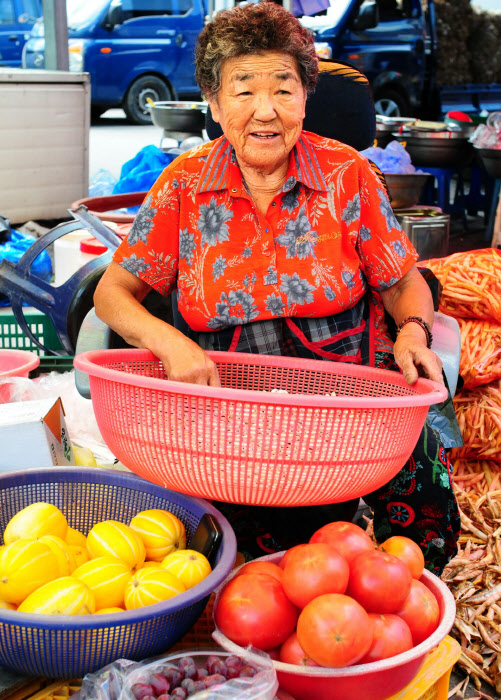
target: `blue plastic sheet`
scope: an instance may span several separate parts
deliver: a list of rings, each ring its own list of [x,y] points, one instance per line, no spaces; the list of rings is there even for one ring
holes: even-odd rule
[[[173,153],[164,152],[156,146],[150,145],[143,148],[130,160],[125,163],[122,167],[119,180],[115,185],[113,189],[113,194],[119,194],[135,192],[140,192],[149,190],[166,166],[176,158],[179,152]]]
[[[19,261],[36,239],[32,236],[13,229],[6,234],[6,240],[0,244],[0,262],[4,259],[8,260],[15,264]],[[52,265],[50,257],[45,249],[34,261],[31,267],[32,273],[41,279],[50,281],[52,277]],[[0,306],[6,306],[11,304],[4,295],[0,295]]]

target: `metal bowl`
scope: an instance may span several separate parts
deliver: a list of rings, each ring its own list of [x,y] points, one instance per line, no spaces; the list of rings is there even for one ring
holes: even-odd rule
[[[460,168],[470,164],[474,156],[473,146],[463,132],[445,131],[431,132],[411,130],[392,134],[396,139],[403,143],[411,158],[412,163],[416,166],[433,167],[441,168],[446,167]]]
[[[205,124],[205,114],[207,110],[207,103],[201,102],[188,102],[166,101],[164,102],[156,102],[150,106],[150,111],[153,123],[165,131],[176,132],[197,133],[203,131]]]
[[[489,176],[496,178],[501,178],[501,149],[485,149],[477,148],[476,150],[480,157],[483,165]]]
[[[430,175],[427,173],[418,173],[402,174],[384,173],[385,180],[389,190],[393,209],[411,207],[418,203],[423,189]]]

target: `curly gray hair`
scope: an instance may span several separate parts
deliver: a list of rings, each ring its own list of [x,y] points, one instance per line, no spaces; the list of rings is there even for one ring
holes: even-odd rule
[[[314,91],[318,73],[318,61],[311,32],[301,25],[295,17],[281,6],[269,0],[256,3],[241,5],[220,12],[207,24],[199,35],[195,52],[195,78],[205,97],[210,100],[216,97],[221,85],[221,68],[225,60],[238,56],[267,51],[279,51],[292,56],[296,59],[301,82],[308,93]]]

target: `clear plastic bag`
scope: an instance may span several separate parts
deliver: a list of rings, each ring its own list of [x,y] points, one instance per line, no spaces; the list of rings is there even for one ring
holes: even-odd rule
[[[93,407],[92,402],[80,396],[76,388],[74,371],[61,373],[53,372],[41,375],[35,379],[16,377],[0,378],[0,404],[49,398],[55,399],[61,398],[65,414],[65,419],[71,442],[80,447],[89,448],[99,464],[109,464],[114,462],[114,456],[106,445],[98,427]]]
[[[195,700],[274,700],[278,687],[277,676],[270,657],[263,652],[253,649],[248,649],[252,654],[252,661],[244,657],[238,657],[222,650],[208,649],[182,652],[136,663],[121,659],[107,666],[96,673],[86,675],[83,680],[81,690],[74,696],[74,700],[138,700],[142,698],[161,697],[162,693],[171,693],[174,688],[183,687],[194,689],[197,679],[202,680],[204,671],[195,676],[193,669],[205,669],[208,677],[214,678],[217,674],[210,672],[222,667],[214,659],[223,663],[223,669],[227,670],[226,663],[231,656],[238,672],[244,672],[250,675],[223,680],[214,680],[214,685],[191,693],[186,696]]]

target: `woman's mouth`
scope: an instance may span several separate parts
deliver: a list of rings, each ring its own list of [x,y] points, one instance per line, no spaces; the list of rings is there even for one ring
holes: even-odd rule
[[[278,136],[278,133],[274,132],[270,133],[271,132],[251,132],[251,136],[258,139],[265,140],[269,140],[274,138]]]

